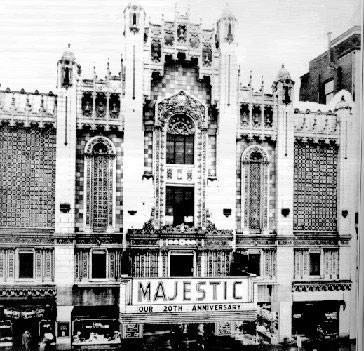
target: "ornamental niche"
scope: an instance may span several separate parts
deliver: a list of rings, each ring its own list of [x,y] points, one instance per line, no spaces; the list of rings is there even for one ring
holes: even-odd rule
[[[194,98],[188,95],[183,90],[176,94],[157,103],[157,114],[155,124],[155,190],[156,206],[154,214],[154,221],[156,229],[160,228],[165,225],[165,206],[166,182],[169,182],[168,177],[166,163],[166,156],[167,134],[194,135],[194,143],[195,147],[193,164],[188,165],[189,168],[194,168],[196,176],[194,183],[195,192],[194,211],[194,227],[206,227],[206,210],[205,206],[206,184],[207,178],[206,167],[207,155],[206,157],[207,137],[207,110],[206,106]]]

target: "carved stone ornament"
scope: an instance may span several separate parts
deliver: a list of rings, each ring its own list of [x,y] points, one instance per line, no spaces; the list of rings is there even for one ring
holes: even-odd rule
[[[56,291],[56,287],[52,285],[45,286],[33,287],[28,286],[14,287],[4,287],[0,289],[0,296],[3,298],[18,298],[20,297],[25,298],[29,297],[30,298],[55,297],[57,292]]]
[[[203,63],[204,66],[211,66],[212,58],[212,53],[211,44],[209,43],[204,43],[203,46],[203,51],[202,55]]]
[[[187,135],[194,134],[195,130],[193,121],[188,117],[184,115],[174,115],[176,116],[172,116],[169,122],[168,129],[168,133],[172,134],[176,134]]]
[[[292,292],[308,292],[313,291],[311,292],[320,291],[350,291],[352,286],[352,282],[350,281],[330,281],[324,280],[326,281],[314,281],[316,282],[311,281],[293,282],[292,287]]]
[[[190,35],[190,40],[189,38],[190,46],[193,48],[198,48],[200,44],[199,33],[195,32],[191,32]]]
[[[178,43],[181,44],[185,44],[187,41],[187,26],[185,25],[178,25],[177,32]]]
[[[152,38],[151,43],[151,60],[155,62],[160,62],[161,58],[161,40],[158,38]]]
[[[165,23],[164,32],[164,45],[167,46],[173,46],[175,41],[175,34],[174,23],[172,22],[167,22]]]
[[[205,110],[205,106],[200,102],[196,99],[188,95],[183,91],[181,91],[176,94],[164,100],[158,104],[158,117],[156,123],[157,126],[161,126],[174,115],[178,115],[185,114],[194,120],[195,124],[197,123],[197,128],[207,128],[207,120]]]

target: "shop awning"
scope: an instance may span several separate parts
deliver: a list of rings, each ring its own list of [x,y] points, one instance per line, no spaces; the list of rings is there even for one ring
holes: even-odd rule
[[[102,305],[98,306],[75,306],[72,311],[72,319],[77,319],[75,318],[82,319],[118,319],[119,317],[119,310],[118,306],[112,305]]]

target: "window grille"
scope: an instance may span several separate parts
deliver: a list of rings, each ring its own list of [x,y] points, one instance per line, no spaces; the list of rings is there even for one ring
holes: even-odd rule
[[[115,172],[115,150],[109,139],[102,137],[97,137],[90,140],[87,144],[85,154],[86,158],[85,167],[85,179],[86,197],[85,204],[86,208],[85,225],[85,231],[104,232],[113,232],[114,224]]]
[[[337,231],[337,165],[338,151],[336,147],[330,146],[302,144],[296,143],[294,149],[294,217],[294,230],[301,230],[333,231]]]

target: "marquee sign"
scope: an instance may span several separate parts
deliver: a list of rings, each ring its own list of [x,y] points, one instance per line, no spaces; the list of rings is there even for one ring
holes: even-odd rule
[[[170,278],[166,279],[150,278],[132,279],[132,294],[131,305],[137,306],[156,305],[177,305],[181,306],[189,304],[213,304],[217,305],[222,304],[239,304],[252,302],[252,286],[248,277],[236,277],[232,278],[225,278],[221,279],[215,278]]]

